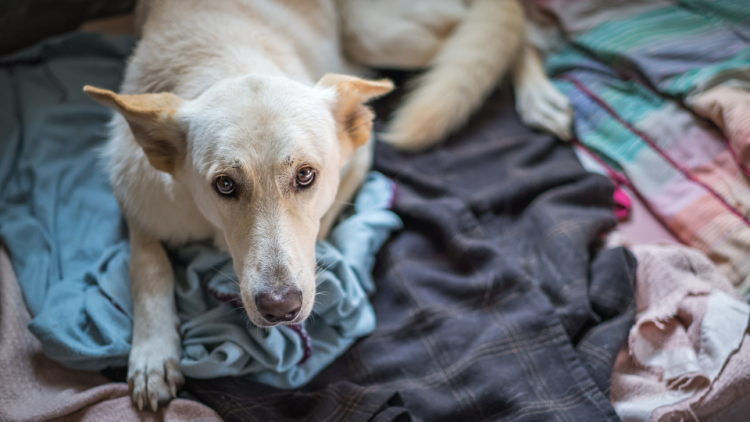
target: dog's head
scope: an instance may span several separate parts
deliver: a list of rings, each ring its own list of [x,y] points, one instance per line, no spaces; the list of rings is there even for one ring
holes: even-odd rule
[[[374,115],[363,103],[392,90],[391,81],[369,81],[349,76],[328,74],[312,87],[281,78],[254,76],[223,80],[193,100],[186,101],[170,93],[123,95],[91,87],[83,89],[95,100],[118,111],[128,123],[135,138],[153,167],[170,175],[189,189],[197,206],[206,219],[223,232],[233,259],[247,313],[254,324],[267,327],[281,323],[298,323],[309,316],[314,303],[316,270],[315,245],[321,218],[333,203],[339,184],[339,172],[358,148],[368,141]]]

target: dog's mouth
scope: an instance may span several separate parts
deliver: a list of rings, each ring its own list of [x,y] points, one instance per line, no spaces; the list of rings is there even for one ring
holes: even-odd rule
[[[302,318],[301,314],[294,320],[286,323],[281,322],[261,324],[253,323],[257,326],[263,328],[268,328],[285,325],[298,334],[300,337],[303,349],[303,356],[297,365],[302,365],[307,362],[312,355],[313,350],[311,337],[305,329],[302,323],[307,317]],[[228,303],[238,309],[242,309],[250,315],[242,300],[240,293],[219,292],[221,291],[209,287],[209,292],[218,300]]]

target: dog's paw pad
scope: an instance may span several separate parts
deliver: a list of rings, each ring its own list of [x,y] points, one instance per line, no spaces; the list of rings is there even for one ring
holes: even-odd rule
[[[184,382],[184,378],[179,368],[179,357],[171,356],[157,353],[131,352],[128,374],[128,382],[131,396],[140,411],[146,406],[150,406],[153,411],[159,410],[157,405],[177,396],[177,391]]]

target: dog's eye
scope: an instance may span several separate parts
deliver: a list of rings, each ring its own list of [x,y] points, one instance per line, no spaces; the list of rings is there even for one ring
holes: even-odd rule
[[[235,183],[230,177],[226,176],[218,176],[215,181],[215,185],[217,192],[221,194],[226,196],[231,195],[235,192]]]
[[[302,187],[306,187],[312,184],[315,178],[315,171],[312,167],[306,166],[298,169],[296,179],[297,185]]]

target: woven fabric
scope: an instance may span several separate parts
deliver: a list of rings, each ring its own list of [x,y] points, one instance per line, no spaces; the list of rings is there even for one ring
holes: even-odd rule
[[[597,0],[548,0],[545,7],[557,14],[569,41],[548,59],[547,65],[560,89],[569,97],[575,110],[575,131],[581,144],[599,157],[617,177],[628,184],[677,238],[707,254],[734,285],[745,294],[750,288],[750,168],[750,141],[746,137],[750,126],[750,2],[734,0],[703,0],[614,2]]]

